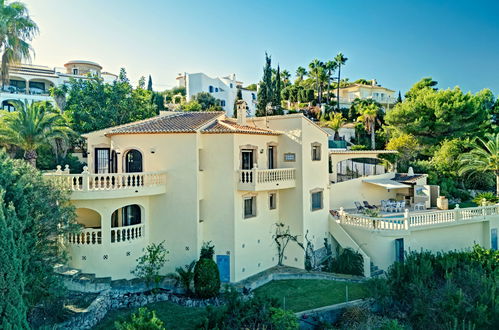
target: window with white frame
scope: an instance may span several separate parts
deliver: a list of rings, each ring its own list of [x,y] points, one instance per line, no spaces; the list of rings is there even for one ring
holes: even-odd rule
[[[312,161],[320,161],[321,159],[321,144],[319,143],[312,143],[311,147],[312,153]]]
[[[323,190],[315,190],[311,192],[311,210],[314,211],[318,210],[323,209]]]
[[[244,197],[243,202],[244,214],[244,219],[254,217],[256,216],[256,196],[247,196],[249,197]]]
[[[272,210],[276,209],[277,207],[277,194],[275,193],[269,193],[269,209]]]

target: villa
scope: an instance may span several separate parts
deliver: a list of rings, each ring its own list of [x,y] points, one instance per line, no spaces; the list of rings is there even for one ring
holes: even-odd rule
[[[233,74],[223,77],[212,78],[203,73],[184,73],[178,75],[177,79],[179,87],[185,87],[186,91],[186,100],[189,101],[199,93],[204,92],[210,93],[215,98],[220,100],[223,109],[229,117],[233,117],[234,113],[234,105],[237,98],[237,94],[238,90],[241,90],[242,98],[247,104],[247,116],[254,116],[256,111],[257,99],[257,92],[243,88],[243,82],[236,80],[235,74]]]
[[[70,256],[70,266],[100,277],[129,278],[138,258],[148,244],[164,242],[169,253],[165,272],[170,272],[197,259],[202,242],[211,241],[215,247],[215,257],[223,282],[236,282],[277,265],[277,251],[273,238],[277,222],[289,227],[290,233],[303,239],[306,235],[319,255],[325,239],[357,251],[364,257],[364,275],[370,277],[372,264],[386,270],[395,260],[402,260],[405,251],[425,249],[443,251],[468,248],[476,243],[489,248],[497,248],[497,231],[499,227],[499,206],[447,210],[437,186],[428,185],[426,174],[398,173],[381,159],[383,154],[395,152],[388,150],[366,150],[328,149],[328,133],[301,114],[246,118],[246,101],[237,102],[238,119],[229,118],[224,112],[163,112],[157,117],[86,134],[88,153],[88,165],[81,174],[70,174],[68,168],[47,174],[48,178],[72,191],[71,199],[76,208],[77,222],[84,227],[80,234],[72,234],[65,240]],[[285,251],[284,264],[304,268],[304,251],[296,244],[290,244]],[[381,208],[384,203],[395,203],[392,212],[384,210],[379,216],[371,217],[362,211],[365,205]]]
[[[383,108],[387,111],[396,103],[397,99],[395,95],[395,91],[378,85],[375,79],[371,80],[371,85],[357,84],[353,84],[347,87],[340,88],[339,99],[340,97],[340,107],[345,108],[349,108],[355,99],[371,99],[381,104]]]
[[[107,72],[103,72],[101,66],[94,62],[78,60],[66,62],[63,68],[50,68],[46,66],[33,65],[29,64],[21,64],[10,68],[9,77],[9,83],[1,88],[0,93],[0,102],[2,110],[14,111],[14,106],[12,101],[48,101],[53,102],[53,98],[50,95],[50,88],[60,86],[69,82],[70,78],[81,79],[87,79],[91,76],[99,76],[106,82],[113,82],[118,76]]]

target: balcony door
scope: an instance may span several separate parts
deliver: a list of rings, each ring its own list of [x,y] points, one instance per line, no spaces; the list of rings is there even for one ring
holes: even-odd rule
[[[132,173],[141,172],[143,171],[142,160],[142,154],[137,150],[133,149],[129,151],[128,151],[125,156],[125,171],[128,173]]]
[[[253,168],[254,160],[254,150],[252,149],[244,149],[240,152],[242,152],[242,162],[241,166],[242,170],[250,170]]]
[[[100,174],[110,173],[110,165],[111,164],[110,157],[110,149],[108,148],[96,148],[95,151],[95,173]]]
[[[268,149],[268,169],[274,169],[277,167],[276,160],[276,147],[274,146],[269,146]]]

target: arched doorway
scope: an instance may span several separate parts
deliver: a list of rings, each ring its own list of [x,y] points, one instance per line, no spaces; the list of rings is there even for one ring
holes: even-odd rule
[[[136,225],[142,223],[141,209],[139,205],[135,204],[131,204],[123,207],[114,211],[111,217],[111,227],[122,227]]]
[[[140,151],[133,149],[127,152],[125,156],[125,171],[128,173],[132,173],[141,172],[143,171],[142,160],[142,155]]]

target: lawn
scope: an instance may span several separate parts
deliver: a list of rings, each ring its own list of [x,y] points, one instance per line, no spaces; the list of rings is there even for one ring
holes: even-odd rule
[[[201,322],[204,314],[204,308],[194,308],[181,306],[170,302],[159,302],[145,306],[151,310],[155,310],[157,317],[161,319],[167,329],[177,329],[181,330],[186,329],[195,329],[197,325]],[[113,310],[107,313],[106,317],[95,327],[92,329],[100,329],[105,330],[114,329],[114,322],[129,319],[131,314],[136,312],[139,308],[131,308],[129,309],[123,309]]]
[[[346,300],[346,287],[348,287],[348,299],[349,301],[367,297],[365,287],[365,283],[357,283],[343,282],[328,280],[281,280],[273,281],[255,290],[255,294],[278,298],[284,308],[297,312],[325,306],[345,302]]]

